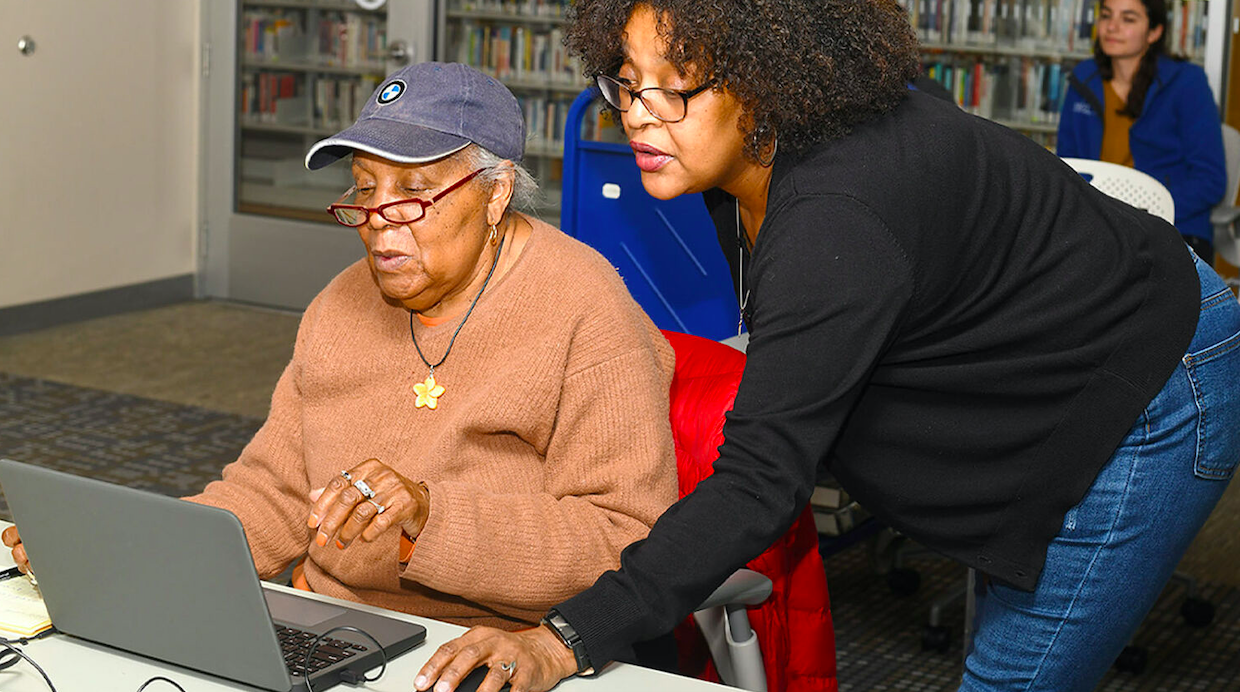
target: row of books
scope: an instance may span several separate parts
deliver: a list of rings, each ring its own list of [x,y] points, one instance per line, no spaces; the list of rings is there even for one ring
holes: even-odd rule
[[[1096,0],[899,0],[906,10],[920,40],[926,43],[971,46],[989,46],[1048,50],[1066,53],[1091,53],[1097,7]],[[1199,61],[1204,55],[1206,27],[1206,0],[1168,0],[1167,47],[1170,52]]]
[[[1204,60],[1207,34],[1207,0],[1167,0],[1168,19],[1166,29],[1166,44],[1168,52],[1200,62]]]
[[[341,12],[326,13],[319,19],[317,29],[317,55],[329,65],[344,66],[382,64],[386,57],[387,45],[386,22],[380,17]]]
[[[243,16],[244,56],[252,60],[268,62],[289,61],[344,67],[383,65],[387,48],[386,26],[383,18],[349,12],[322,12],[309,19],[301,12],[276,9],[246,11]],[[308,20],[312,24],[308,33],[305,25]]]
[[[549,147],[556,149],[562,149],[565,136],[565,126],[572,99],[525,96],[518,95],[518,101],[521,106],[527,129],[527,144],[540,148]]]
[[[1060,111],[1067,87],[1066,78],[1069,67],[1057,61],[1046,61],[1023,57],[993,59],[959,56],[953,60],[931,62],[923,65],[926,74],[947,88],[961,107],[977,115],[990,119],[1021,123],[1054,125],[1058,123]]]
[[[303,126],[308,124],[309,114],[307,110],[300,75],[290,73],[270,72],[242,73],[238,104],[239,113],[246,121],[295,126]]]
[[[522,26],[464,21],[456,28],[457,61],[474,66],[502,80],[527,80],[571,84],[579,79],[575,61],[569,57],[563,45],[563,37],[560,29],[538,30]]]
[[[972,44],[1033,47],[1071,52],[1089,50],[1095,7],[1095,0],[901,0],[920,39],[925,42],[953,44]]]
[[[244,54],[247,58],[263,60],[275,60],[282,56],[305,56],[305,39],[302,23],[303,18],[301,14],[278,10],[271,11],[246,11],[243,15],[242,22]]]
[[[300,74],[263,71],[243,74],[238,98],[240,114],[245,122],[271,124],[295,127],[311,126],[323,129],[337,129],[345,127],[356,119],[367,99],[378,85],[378,79],[370,76],[353,79],[318,78],[313,80],[308,94]]]
[[[519,16],[542,17],[560,17],[565,15],[569,0],[459,0],[452,5],[452,9],[470,12],[481,12],[509,14]]]
[[[342,129],[355,121],[367,100],[378,86],[379,80],[374,77],[366,76],[359,79],[336,79],[320,78],[315,80],[313,104],[314,121],[319,128]]]

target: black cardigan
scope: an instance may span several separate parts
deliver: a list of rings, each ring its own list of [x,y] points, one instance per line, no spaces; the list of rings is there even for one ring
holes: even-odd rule
[[[918,542],[1024,590],[1035,588],[1049,542],[1143,409],[1173,371],[1195,332],[1200,290],[1190,253],[1171,225],[1101,194],[1054,155],[1020,134],[914,91],[896,110],[794,160],[780,156],[773,171],[766,213],[751,260],[745,262],[751,330],[747,364],[714,474],[664,514],[648,537],[624,551],[621,571],[605,573],[593,587],[557,608],[580,633],[595,664],[627,656],[629,643],[669,630],[730,573],[761,552],[788,528],[807,501],[820,465],[825,465],[862,506]],[[724,253],[737,271],[735,200],[719,190],[705,195]]]

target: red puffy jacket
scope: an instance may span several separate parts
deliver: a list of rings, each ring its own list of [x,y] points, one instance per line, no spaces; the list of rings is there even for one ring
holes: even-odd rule
[[[818,549],[818,535],[808,505],[789,531],[747,566],[773,581],[773,594],[761,605],[749,608],[750,623],[759,638],[770,692],[837,692],[834,636],[825,573]],[[677,356],[670,394],[671,420],[677,457],[680,495],[685,496],[712,471],[723,437],[724,414],[731,409],[746,357],[733,348],[699,337],[664,331]],[[692,621],[677,627],[681,671],[707,680],[718,681],[705,644]]]

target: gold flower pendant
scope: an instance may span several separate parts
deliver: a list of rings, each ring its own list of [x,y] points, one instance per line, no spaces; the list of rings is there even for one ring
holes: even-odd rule
[[[438,398],[444,394],[445,390],[443,386],[437,384],[432,371],[424,382],[414,384],[414,390],[416,394],[415,408],[427,407],[432,410],[436,409],[438,404]]]

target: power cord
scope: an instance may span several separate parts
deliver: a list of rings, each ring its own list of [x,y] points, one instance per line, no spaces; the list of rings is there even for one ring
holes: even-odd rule
[[[373,636],[357,627],[346,625],[334,627],[320,634],[313,640],[304,657],[302,664],[303,668],[308,670],[311,658],[328,635],[340,631],[348,631],[361,635],[373,643],[382,656],[382,663],[379,673],[373,678],[368,678],[347,668],[341,672],[341,680],[351,685],[357,685],[363,682],[374,682],[380,679],[385,674],[388,661],[387,653]],[[307,692],[313,692],[311,685],[309,672],[306,673],[305,678]]]
[[[24,645],[32,641],[46,637],[58,631],[53,627],[29,637],[22,637],[14,640],[0,638],[0,647],[4,647],[4,651],[0,652],[0,671],[9,668],[24,660],[30,663],[43,678],[52,692],[57,691],[46,671],[24,652],[18,649],[16,645]]]

